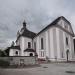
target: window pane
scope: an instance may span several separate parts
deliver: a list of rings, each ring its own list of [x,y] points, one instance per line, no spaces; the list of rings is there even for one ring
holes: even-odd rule
[[[31,48],[31,44],[32,43],[28,42],[28,48]]]
[[[41,49],[45,49],[44,48],[43,37],[42,39],[41,37]]]
[[[15,54],[18,55],[18,51],[16,51]]]
[[[36,42],[34,42],[34,48],[36,51]]]
[[[68,45],[68,38],[66,36],[66,45]]]
[[[75,53],[75,39],[73,40],[74,44],[74,55]]]

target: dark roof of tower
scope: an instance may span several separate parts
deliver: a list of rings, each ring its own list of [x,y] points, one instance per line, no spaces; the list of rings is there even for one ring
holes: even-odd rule
[[[20,32],[22,33],[20,35],[19,33],[19,37],[18,35],[16,42],[18,40],[20,36],[28,37],[29,38],[33,39],[36,35],[37,34],[33,32],[28,30],[26,27],[26,23],[24,21],[23,23],[23,27],[22,27]]]
[[[30,31],[26,28],[27,29],[23,29],[25,30],[18,36],[16,41],[22,36],[27,37],[33,39],[36,35],[36,33]]]
[[[25,30],[24,28],[23,34],[22,32],[21,36],[30,37],[28,38],[33,38],[37,35],[35,33],[30,31],[26,28]]]
[[[28,48],[23,51],[25,52],[35,52],[35,50],[30,48]]]

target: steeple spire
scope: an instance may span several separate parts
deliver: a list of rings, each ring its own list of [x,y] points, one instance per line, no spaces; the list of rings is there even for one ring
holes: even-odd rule
[[[23,23],[23,28],[26,28],[26,24],[25,19]]]

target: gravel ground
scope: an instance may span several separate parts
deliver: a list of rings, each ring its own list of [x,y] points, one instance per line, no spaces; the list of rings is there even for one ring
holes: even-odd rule
[[[75,63],[52,63],[48,64],[41,64],[41,66],[40,67],[28,68],[14,69],[0,69],[0,75],[75,75]]]

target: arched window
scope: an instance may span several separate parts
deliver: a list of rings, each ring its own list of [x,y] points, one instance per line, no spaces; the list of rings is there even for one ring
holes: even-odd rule
[[[31,42],[28,42],[28,48],[31,48]]]
[[[68,38],[66,36],[66,45],[68,45]]]
[[[43,38],[41,38],[41,49],[44,49],[44,45]]]
[[[16,51],[15,54],[18,55],[18,51]]]
[[[33,53],[30,53],[30,56],[33,56]]]

